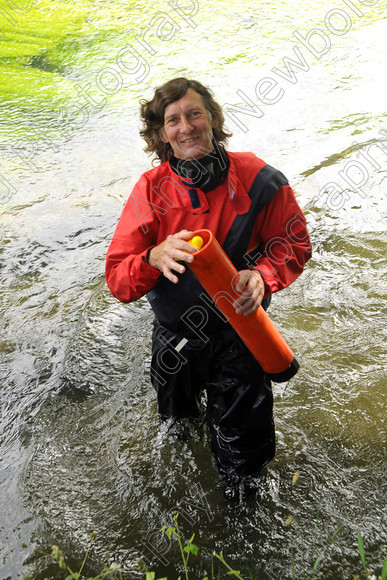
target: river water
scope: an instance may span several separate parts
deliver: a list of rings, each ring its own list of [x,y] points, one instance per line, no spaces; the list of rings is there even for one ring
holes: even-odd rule
[[[0,579],[17,578],[30,572],[33,579],[63,577],[45,554],[53,543],[59,545],[75,568],[80,566],[92,531],[96,536],[87,564],[88,574],[98,574],[106,561],[120,563],[125,579],[145,576],[135,572],[138,561],[172,580],[182,572],[178,546],[157,531],[178,511],[184,541],[194,533],[199,555],[190,559],[193,579],[211,575],[211,553],[216,550],[247,579],[313,578],[312,565],[325,547],[314,578],[348,579],[363,569],[356,543],[358,527],[363,537],[368,568],[380,574],[386,551],[385,388],[386,161],[385,100],[386,9],[382,1],[285,2],[260,4],[245,0],[236,3],[212,0],[178,3],[112,0],[42,0],[35,5],[1,1],[1,155],[0,159],[1,285]],[[159,421],[149,377],[151,311],[145,298],[131,305],[120,304],[109,294],[104,281],[105,252],[123,206],[139,174],[151,167],[138,134],[138,99],[149,96],[160,82],[178,75],[193,76],[211,87],[226,112],[227,126],[233,133],[229,150],[251,150],[286,174],[307,217],[315,254],[303,274],[290,288],[273,297],[270,314],[301,362],[301,370],[288,384],[274,384],[277,455],[266,469],[260,495],[241,505],[228,505],[222,496],[205,429],[193,431],[188,439],[175,438]],[[291,478],[299,471],[298,484]]]

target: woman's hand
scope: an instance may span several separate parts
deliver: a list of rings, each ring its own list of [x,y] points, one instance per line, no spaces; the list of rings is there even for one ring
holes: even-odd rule
[[[173,270],[182,274],[185,270],[184,266],[181,262],[191,263],[194,259],[192,254],[198,250],[186,241],[193,237],[194,231],[188,231],[184,229],[172,235],[170,235],[161,243],[151,249],[148,255],[148,263],[162,272],[164,276],[172,282],[177,283],[179,279],[173,272]]]
[[[237,314],[241,314],[247,316],[253,313],[257,310],[261,303],[265,293],[265,288],[263,278],[258,270],[251,269],[253,270],[240,270],[235,288],[240,295],[240,297],[234,301],[234,306]]]

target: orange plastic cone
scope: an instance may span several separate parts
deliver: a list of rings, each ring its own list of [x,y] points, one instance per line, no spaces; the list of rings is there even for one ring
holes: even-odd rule
[[[256,312],[248,316],[237,314],[233,305],[234,301],[241,295],[235,289],[238,276],[238,272],[210,231],[203,229],[194,232],[194,237],[202,238],[204,244],[194,255],[194,261],[188,265],[219,309],[225,316],[266,373],[276,382],[286,381],[296,374],[299,364],[291,350],[261,305]],[[200,247],[200,241],[194,240],[195,247]]]

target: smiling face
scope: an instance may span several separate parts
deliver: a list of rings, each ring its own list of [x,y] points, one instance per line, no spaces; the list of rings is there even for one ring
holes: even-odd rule
[[[193,89],[189,88],[182,98],[167,105],[164,111],[164,125],[160,133],[160,137],[164,143],[169,143],[173,150],[175,157],[182,159],[199,159],[209,154],[213,150],[212,139],[212,130],[216,125],[216,120],[212,121],[209,112],[206,110],[202,96]]]

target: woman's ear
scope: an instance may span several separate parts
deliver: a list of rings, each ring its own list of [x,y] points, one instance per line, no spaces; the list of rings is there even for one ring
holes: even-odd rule
[[[209,110],[207,110],[209,120],[212,128],[216,128],[218,124],[217,120],[213,118]]]
[[[158,134],[161,140],[165,143],[169,143],[169,141],[167,137],[163,126],[159,131]]]

